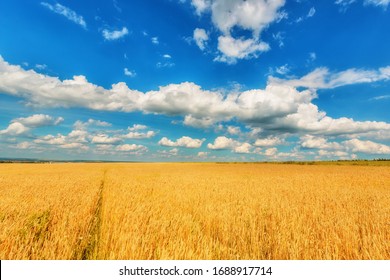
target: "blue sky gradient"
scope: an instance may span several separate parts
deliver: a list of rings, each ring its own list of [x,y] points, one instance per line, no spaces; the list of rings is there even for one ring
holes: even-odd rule
[[[0,1],[0,157],[24,158],[149,161],[258,161],[368,159],[390,157],[390,71],[389,0],[340,0],[330,1],[290,0],[199,0],[123,1],[119,0],[93,1],[27,1]]]

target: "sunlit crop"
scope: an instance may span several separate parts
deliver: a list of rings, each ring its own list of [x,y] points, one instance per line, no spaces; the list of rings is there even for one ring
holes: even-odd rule
[[[0,259],[390,259],[390,166],[378,166],[267,164],[166,163],[148,163],[108,164],[0,164]]]

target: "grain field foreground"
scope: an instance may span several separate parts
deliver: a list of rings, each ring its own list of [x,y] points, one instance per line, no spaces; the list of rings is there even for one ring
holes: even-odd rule
[[[390,166],[247,164],[181,163],[130,163],[126,164],[104,163],[74,164],[0,164],[0,259],[390,259]]]

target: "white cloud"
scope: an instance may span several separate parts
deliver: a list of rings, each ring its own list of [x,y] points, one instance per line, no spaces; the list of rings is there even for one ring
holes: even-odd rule
[[[91,142],[95,144],[117,144],[123,141],[122,140],[122,139],[118,137],[111,137],[106,134],[99,134],[94,136],[93,135]]]
[[[159,154],[165,157],[169,157],[168,158],[173,156],[177,156],[179,153],[179,149],[177,148],[172,148],[174,149],[166,150],[158,151]]]
[[[201,158],[206,158],[207,157],[209,153],[207,152],[198,152],[197,156]]]
[[[76,149],[85,151],[89,149],[89,147],[83,142],[87,142],[85,139],[85,134],[84,137],[79,137],[81,136],[75,137],[75,135],[71,136],[67,136],[60,134],[55,135],[57,136],[51,135],[47,135],[34,140],[34,143],[37,144],[53,145],[54,146],[65,149]]]
[[[285,5],[285,0],[275,0],[271,1],[265,0],[192,0],[191,3],[193,5],[198,16],[207,11],[211,12],[212,23],[221,34],[218,39],[218,49],[220,53],[216,56],[215,61],[224,62],[230,64],[236,63],[240,59],[247,59],[257,57],[260,53],[270,50],[269,44],[260,40],[261,32],[274,22],[279,22],[289,16],[285,11],[279,11],[281,7]],[[205,50],[205,43],[209,38],[204,29],[195,29],[193,36],[195,42],[201,50]],[[251,36],[244,38],[234,38],[231,31],[236,28],[251,31]]]
[[[260,139],[256,139],[255,143],[253,145],[257,147],[269,147],[279,145],[283,142],[281,139],[274,137],[270,137],[268,138]]]
[[[212,19],[217,28],[225,34],[229,34],[232,28],[236,26],[248,30],[252,30],[254,34],[254,37],[258,37],[263,29],[264,29],[271,23],[279,17],[278,10],[285,4],[285,0],[276,0],[272,1],[260,0],[249,0],[245,1],[239,0],[214,0],[212,4]]]
[[[196,44],[202,51],[204,50],[206,46],[205,45],[208,39],[209,39],[208,35],[204,29],[196,28],[193,33],[193,38]]]
[[[89,148],[89,147],[81,143],[66,143],[59,146],[60,147],[64,149],[75,149],[88,150]]]
[[[252,151],[250,151],[252,147],[252,145],[248,143],[240,143],[240,144],[235,147],[234,147],[233,151],[236,153],[249,153]]]
[[[210,149],[217,150],[229,149],[234,147],[235,145],[236,147],[236,141],[230,138],[228,138],[224,136],[220,136],[215,139],[213,144],[210,143],[206,146]]]
[[[348,118],[333,118],[329,117],[311,102],[317,97],[315,88],[330,88],[343,85],[381,80],[385,81],[390,79],[390,67],[379,68],[378,70],[364,70],[352,69],[332,74],[328,69],[320,68],[299,79],[287,80],[270,77],[265,89],[256,89],[243,91],[237,90],[230,92],[204,90],[200,86],[190,82],[184,82],[180,84],[171,84],[145,93],[130,89],[122,82],[114,84],[109,90],[89,82],[84,76],[76,76],[71,79],[62,81],[57,78],[37,73],[33,70],[26,71],[19,66],[10,65],[0,57],[0,92],[21,98],[29,105],[37,107],[81,107],[95,110],[150,113],[172,116],[182,116],[186,125],[204,128],[222,122],[233,121],[255,128],[261,127],[263,132],[296,133],[318,135],[340,135],[370,133],[390,130],[390,124],[383,122],[358,121]],[[307,87],[308,89],[298,90],[297,87]]]
[[[225,62],[229,64],[236,63],[237,59],[247,59],[252,57],[256,57],[259,53],[268,51],[270,48],[268,44],[254,39],[235,39],[229,35],[227,36],[220,36],[218,39],[218,47],[219,51],[223,54],[215,58],[216,61]]]
[[[269,148],[265,150],[264,155],[270,157],[274,156],[276,155],[278,150],[276,149],[278,148],[273,147],[275,148]]]
[[[124,138],[133,139],[145,139],[154,137],[156,134],[156,132],[149,130],[151,131],[143,132],[131,131],[127,134],[123,136]]]
[[[18,143],[16,146],[17,149],[29,149],[35,147],[35,145],[33,143],[24,141],[25,142]]]
[[[125,75],[130,77],[134,77],[136,76],[136,72],[128,69],[129,68],[124,68],[124,73]]]
[[[139,124],[135,124],[131,127],[128,127],[129,132],[130,131],[134,131],[143,130],[147,129],[147,127],[148,126]]]
[[[357,139],[352,139],[350,140],[344,141],[343,143],[346,147],[354,152],[358,152],[370,154],[390,154],[390,146],[373,142],[371,141],[365,141]]]
[[[92,119],[88,119],[88,121],[84,122],[77,120],[73,125],[76,130],[85,130],[87,127],[92,126],[107,127],[111,126],[111,123],[110,123],[103,121]]]
[[[7,135],[12,136],[21,135],[25,134],[31,130],[31,129],[44,126],[48,126],[57,125],[63,121],[63,117],[54,118],[48,115],[40,114],[36,114],[31,116],[22,118],[18,118],[11,120],[11,122],[7,128],[3,130],[0,130],[0,135]]]
[[[40,144],[57,145],[62,145],[67,143],[65,135],[59,134],[57,136],[51,135],[47,135],[34,140],[34,143]]]
[[[310,149],[314,149],[333,150],[339,150],[343,149],[343,147],[340,143],[336,142],[328,142],[325,138],[316,136],[309,135],[305,135],[300,138],[301,142],[301,147]]]
[[[194,127],[199,128],[205,128],[209,127],[214,124],[214,120],[212,118],[206,117],[198,118],[194,117],[191,115],[186,115],[183,122],[185,125]]]
[[[152,37],[151,40],[153,44],[158,45],[159,44],[159,40],[158,37]]]
[[[183,136],[175,141],[173,141],[165,137],[162,138],[158,143],[158,144],[162,146],[172,147],[176,147],[195,148],[200,148],[205,139],[194,139],[190,137],[186,136]]]
[[[228,126],[227,128],[227,132],[232,135],[239,135],[241,132],[240,127],[232,126]]]
[[[193,5],[196,10],[196,14],[199,15],[200,15],[208,9],[209,9],[211,4],[211,0],[191,0],[191,4]]]
[[[120,30],[113,30],[111,31],[107,29],[103,29],[102,32],[103,37],[108,41],[117,40],[129,34],[128,28],[124,27]]]
[[[277,67],[275,71],[279,74],[282,75],[286,75],[289,71],[290,73],[290,66],[289,68],[288,64],[284,64],[286,65],[283,65],[279,67]]]
[[[6,129],[2,130],[0,130],[0,135],[7,135],[12,136],[21,135],[26,133],[31,129],[18,122],[13,122],[15,123],[11,123]]]
[[[146,147],[142,145],[130,144],[124,144],[122,145],[118,145],[115,149],[116,151],[125,152],[143,152],[147,151],[147,149]]]
[[[167,59],[171,59],[172,58],[171,55],[167,54],[165,54],[164,53],[163,58]]]
[[[318,153],[319,157],[320,155],[319,159],[321,159],[325,157],[328,158],[337,158],[348,159],[353,157],[349,155],[350,154],[344,151],[335,151],[323,150],[319,150]]]
[[[288,85],[294,87],[302,87],[320,89],[325,89],[334,88],[347,85],[363,83],[371,83],[379,81],[385,81],[390,79],[390,66],[383,67],[376,70],[370,70],[356,69],[354,68],[345,70],[340,72],[332,73],[326,67],[318,68],[306,75],[298,79],[285,80],[273,77],[270,78],[270,82]]]
[[[336,119],[326,116],[326,113],[319,111],[317,106],[311,103],[307,104],[300,104],[296,113],[290,114],[284,118],[280,119],[275,119],[273,123],[273,127],[284,127],[291,132],[305,132],[313,134],[332,135],[336,136],[339,135],[358,134],[376,131],[386,130],[390,130],[390,124],[384,122],[368,121],[362,122],[353,120],[353,119],[344,117]]]
[[[69,20],[81,26],[82,26],[85,30],[87,26],[85,21],[82,16],[79,15],[74,11],[69,8],[57,3],[54,5],[45,2],[41,2],[41,5],[47,8],[53,12],[64,16]]]
[[[54,118],[48,115],[40,114],[36,114],[31,116],[23,118],[18,118],[11,121],[12,122],[17,122],[31,128],[36,127],[46,126],[57,125],[63,121],[64,120],[62,117]]]
[[[316,11],[314,7],[312,7],[309,11],[307,15],[308,19],[310,17],[313,17],[315,15]]]
[[[379,100],[390,99],[390,95],[380,95],[382,96],[378,96],[371,98],[369,99],[371,100],[375,100],[375,101]]]
[[[87,137],[88,139],[89,133],[85,130],[79,130],[75,129],[77,130],[73,130],[66,136],[66,140],[70,142],[85,143],[87,143],[88,142]]]
[[[35,67],[36,69],[40,70],[44,70],[48,67],[47,66],[46,64],[36,64]]]

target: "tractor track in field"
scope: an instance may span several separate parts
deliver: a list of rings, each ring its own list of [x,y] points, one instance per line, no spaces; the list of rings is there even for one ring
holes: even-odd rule
[[[107,170],[104,170],[103,178],[100,184],[97,196],[98,197],[95,205],[94,210],[93,217],[88,228],[87,240],[81,245],[81,256],[79,256],[82,260],[86,260],[97,259],[98,250],[100,241],[100,237],[102,218],[102,213],[103,195],[105,184]]]

